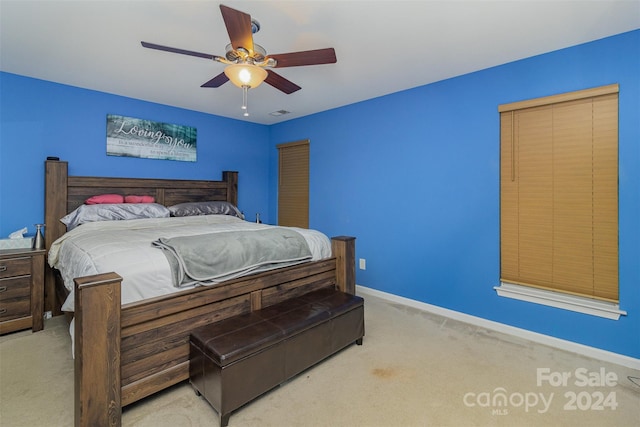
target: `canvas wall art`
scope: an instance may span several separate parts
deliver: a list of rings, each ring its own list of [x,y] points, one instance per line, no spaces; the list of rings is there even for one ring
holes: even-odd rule
[[[165,123],[142,119],[108,114],[107,119],[107,155],[195,162],[196,158],[197,138],[197,129],[189,126]]]

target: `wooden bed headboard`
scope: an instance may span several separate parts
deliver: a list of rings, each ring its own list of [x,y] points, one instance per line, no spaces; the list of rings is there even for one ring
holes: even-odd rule
[[[211,201],[227,201],[237,206],[238,186],[238,171],[223,171],[221,181],[129,178],[73,176],[68,176],[68,161],[45,160],[45,241],[47,252],[52,243],[66,232],[66,226],[59,220],[84,203],[87,198],[100,194],[147,195],[153,196],[158,203],[168,206],[186,202]],[[47,267],[45,282],[45,311],[56,311],[55,302],[55,280],[52,270]]]

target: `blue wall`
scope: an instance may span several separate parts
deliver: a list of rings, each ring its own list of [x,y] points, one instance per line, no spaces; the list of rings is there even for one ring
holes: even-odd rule
[[[69,162],[70,175],[106,176],[124,176],[152,178],[221,179],[223,170],[239,170],[239,206],[250,219],[257,211],[266,214],[268,205],[268,164],[265,160],[269,154],[267,127],[200,113],[4,73],[0,73],[0,236],[5,237],[12,231],[28,226],[30,234],[34,232],[33,224],[44,222],[44,161],[47,156],[56,156]],[[106,114],[114,114],[197,127],[197,162],[172,161],[106,156]]]
[[[357,270],[357,284],[495,321],[635,357],[640,357],[640,150],[640,30],[617,36],[508,64],[276,125],[270,128],[271,145],[308,138],[311,146],[310,183],[310,225],[331,235],[348,234],[356,236],[357,257],[367,259],[366,270]],[[628,311],[628,316],[614,321],[499,297],[492,287],[499,284],[499,124],[498,105],[528,99],[599,86],[620,83],[619,147],[620,157],[619,211],[620,239],[620,290],[621,308]],[[277,149],[271,148],[271,216],[276,214]]]
[[[54,155],[69,161],[71,175],[95,175],[218,179],[223,169],[240,171],[240,206],[250,219],[258,211],[268,220],[277,216],[277,144],[309,138],[311,142],[310,225],[330,235],[349,234],[357,237],[357,257],[367,259],[367,270],[357,270],[357,284],[473,315],[634,357],[640,357],[640,54],[640,30],[554,52],[272,126],[262,126],[8,74],[0,73],[0,235],[43,221],[44,157]],[[499,132],[497,105],[613,83],[620,83],[620,307],[630,313],[618,322],[498,297],[493,289],[499,279]],[[109,113],[193,126],[198,129],[198,162],[192,163],[113,157],[106,156],[105,121]]]

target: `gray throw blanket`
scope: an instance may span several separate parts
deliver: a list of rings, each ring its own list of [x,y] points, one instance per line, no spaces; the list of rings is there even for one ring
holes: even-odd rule
[[[296,231],[284,228],[271,228],[257,230],[224,232],[168,238],[160,238],[152,244],[162,250],[170,263],[174,286],[181,287],[202,282],[206,284],[216,283],[258,271],[263,271],[295,264],[311,259],[311,252],[304,237]]]

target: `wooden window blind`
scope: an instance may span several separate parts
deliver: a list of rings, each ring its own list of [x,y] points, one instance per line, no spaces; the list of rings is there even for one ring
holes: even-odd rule
[[[500,106],[501,158],[500,184],[501,202],[501,282],[537,287],[609,301],[618,301],[618,84]]]
[[[309,202],[309,141],[305,140],[278,145],[279,155],[278,215],[278,224],[284,226],[292,226],[304,228],[308,228],[309,224],[308,218]]]

